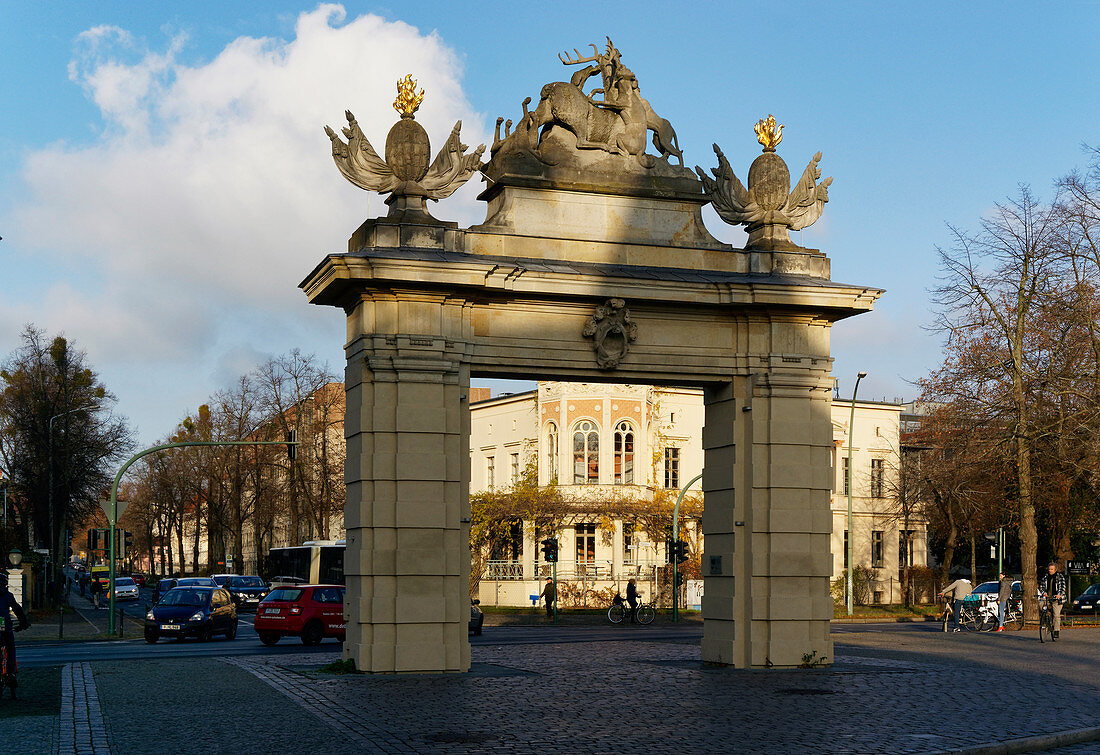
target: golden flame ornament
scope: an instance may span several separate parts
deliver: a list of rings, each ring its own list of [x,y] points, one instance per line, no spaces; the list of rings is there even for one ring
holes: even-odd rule
[[[392,105],[403,118],[411,118],[418,109],[424,98],[424,90],[416,91],[417,82],[413,79],[411,74],[407,74],[403,79],[399,79],[397,83],[398,95]]]
[[[764,148],[764,152],[773,152],[778,144],[782,141],[782,131],[785,126],[781,124],[777,125],[776,119],[770,113],[766,119],[762,119],[756,124],[754,128],[758,141]]]

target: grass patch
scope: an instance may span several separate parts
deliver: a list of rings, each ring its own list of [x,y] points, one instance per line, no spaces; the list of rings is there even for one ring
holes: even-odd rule
[[[324,666],[319,669],[319,673],[323,673],[341,675],[359,673],[356,668],[354,659],[348,659],[335,661]]]
[[[924,605],[916,605],[908,607],[900,605],[886,605],[854,606],[853,613],[853,618],[907,618],[922,619],[927,616],[938,616],[943,608],[934,604]],[[845,606],[834,606],[834,618],[839,619],[849,618]]]
[[[19,670],[18,677],[17,700],[10,700],[9,690],[5,689],[0,705],[0,720],[19,717],[59,715],[61,702],[60,695],[61,666]]]

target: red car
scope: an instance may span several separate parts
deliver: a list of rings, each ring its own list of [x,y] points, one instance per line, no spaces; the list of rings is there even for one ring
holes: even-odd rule
[[[139,587],[145,587],[146,583],[146,578],[144,574],[136,573],[129,575]]]
[[[345,587],[338,585],[304,585],[300,586],[283,586],[275,588],[259,603],[255,617],[254,626],[261,641],[266,645],[275,645],[282,636],[300,636],[304,645],[317,645],[328,636],[343,641],[346,633],[346,626],[343,614]]]

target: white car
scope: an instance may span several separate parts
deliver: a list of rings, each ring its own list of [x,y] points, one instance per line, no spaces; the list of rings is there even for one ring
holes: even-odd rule
[[[128,577],[119,577],[115,579],[115,600],[139,600],[139,588],[132,578]]]

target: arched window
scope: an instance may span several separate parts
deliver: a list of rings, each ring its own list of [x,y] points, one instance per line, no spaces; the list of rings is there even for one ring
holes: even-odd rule
[[[614,440],[614,484],[634,485],[634,463],[635,439],[633,427],[626,421],[616,424]]]
[[[598,430],[595,424],[589,421],[582,421],[576,427],[573,440],[574,474],[574,484],[599,484],[599,439]]]
[[[558,480],[558,431],[555,423],[551,422],[547,426],[547,479],[549,484],[556,484]]]

